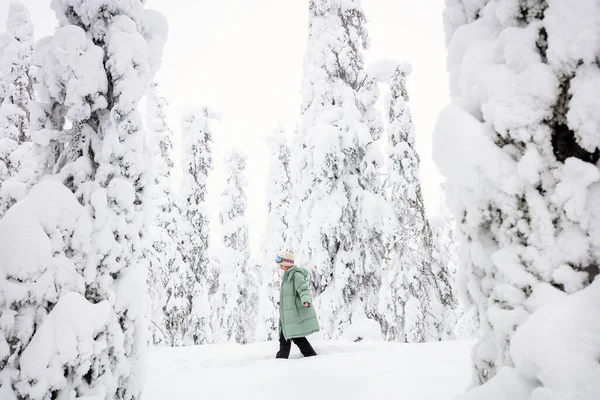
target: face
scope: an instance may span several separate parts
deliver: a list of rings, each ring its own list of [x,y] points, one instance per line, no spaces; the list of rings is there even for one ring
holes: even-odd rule
[[[276,262],[279,266],[279,268],[285,272],[286,271],[290,268],[289,266],[285,266],[283,265],[283,261],[281,256],[277,256],[276,258]]]

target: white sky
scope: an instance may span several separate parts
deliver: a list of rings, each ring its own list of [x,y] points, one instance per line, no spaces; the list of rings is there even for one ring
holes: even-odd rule
[[[222,162],[225,151],[234,145],[248,154],[248,216],[252,248],[256,250],[262,238],[266,207],[265,193],[268,157],[265,139],[281,121],[291,134],[299,117],[300,86],[307,33],[307,0],[146,0],[147,7],[159,10],[167,17],[170,29],[161,70],[157,76],[163,96],[170,102],[170,125],[178,133],[180,112],[190,106],[209,106],[221,112],[224,121],[215,128],[215,157],[216,169],[209,186],[214,233],[218,232],[217,219],[220,195],[224,181]],[[417,147],[421,157],[421,176],[428,213],[435,213],[438,204],[440,176],[431,158],[431,136],[437,116],[449,100],[447,82],[442,17],[444,0],[363,0],[372,46],[366,55],[367,61],[389,58],[412,63],[413,71],[408,84],[410,103],[417,132]],[[21,0],[30,10],[38,38],[52,33],[56,20],[47,0]],[[8,1],[1,0],[0,20],[5,21]]]

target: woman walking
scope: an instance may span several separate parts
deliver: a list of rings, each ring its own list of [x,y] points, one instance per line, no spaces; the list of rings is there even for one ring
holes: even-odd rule
[[[285,252],[283,255],[277,256],[276,261],[284,272],[280,293],[280,302],[279,335],[280,349],[275,358],[288,358],[291,347],[291,340],[297,345],[304,357],[315,356],[316,353],[307,339],[305,337],[320,330],[319,327],[308,286],[308,271],[304,268],[294,265],[294,255],[290,252]]]

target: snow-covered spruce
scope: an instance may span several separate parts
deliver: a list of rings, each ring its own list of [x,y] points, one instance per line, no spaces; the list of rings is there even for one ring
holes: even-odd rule
[[[171,171],[174,165],[172,158],[173,143],[172,141],[173,133],[167,122],[166,112],[167,102],[159,93],[157,83],[152,83],[146,94],[146,122],[148,130],[148,149],[152,156],[153,183],[150,188],[150,199],[152,203],[152,223],[145,241],[145,256],[149,263],[148,267],[147,284],[150,303],[149,308],[149,315],[150,343],[174,345],[180,344],[183,337],[182,327],[185,325],[171,313],[169,317],[169,329],[167,329],[167,316],[165,312],[168,299],[167,294],[167,288],[171,281],[179,278],[178,273],[188,268],[183,263],[183,259],[178,241],[178,227],[181,222],[181,213],[176,203],[176,199],[172,189]],[[170,311],[179,310],[172,302]],[[182,318],[187,320],[189,313]]]
[[[290,152],[283,127],[278,127],[272,136],[268,138],[269,150],[269,173],[267,187],[267,215],[260,267],[261,284],[258,305],[258,314],[256,326],[256,341],[277,340],[279,315],[277,305],[279,301],[279,281],[280,277],[279,270],[274,262],[275,256],[291,248],[291,237],[289,232],[290,222],[291,183],[290,174]]]
[[[294,245],[298,263],[311,271],[315,300],[324,337],[333,338],[340,336],[346,327],[355,320],[366,317],[379,319],[377,307],[384,250],[383,233],[393,217],[382,194],[380,171],[383,157],[375,141],[382,135],[382,121],[374,106],[378,96],[377,83],[365,73],[362,51],[368,44],[365,16],[359,1],[309,1],[309,35],[302,88],[302,113],[292,158],[292,178],[295,198],[298,203],[293,205],[292,210],[298,210],[294,216]]]
[[[29,13],[21,3],[14,1],[9,4],[8,16],[6,22],[7,31],[0,36],[0,131],[3,138],[11,139],[20,144],[29,138],[29,115],[28,106],[33,97],[32,73],[33,55],[33,27]]]
[[[118,324],[109,324],[97,334],[106,336],[106,345],[89,347],[79,346],[65,359],[61,357],[63,379],[36,380],[21,371],[12,386],[18,398],[42,399],[49,393],[56,397],[80,396],[133,399],[139,398],[143,382],[145,338],[145,262],[142,256],[142,242],[146,234],[146,189],[149,183],[144,127],[137,107],[149,84],[151,76],[149,44],[142,32],[155,31],[147,22],[155,19],[146,19],[143,4],[136,0],[117,1],[107,0],[102,8],[92,1],[55,0],[52,6],[59,20],[59,26],[53,36],[39,40],[36,52],[39,103],[33,105],[32,120],[32,137],[45,159],[46,172],[53,172],[75,195],[89,219],[63,235],[77,239],[75,252],[66,247],[52,250],[65,254],[65,262],[72,262],[84,286],[76,289],[92,303],[109,301],[111,317]],[[22,302],[12,306],[16,320],[25,319],[29,315],[43,316],[44,302],[35,297],[27,309]],[[21,341],[26,343],[35,332],[36,325],[17,324]],[[49,269],[47,279],[52,287],[63,283],[63,273]],[[160,37],[165,24],[158,24],[159,30],[147,37]],[[16,366],[22,348],[14,346]],[[50,301],[49,308],[57,302],[62,292]],[[45,232],[54,232],[45,225]],[[40,389],[39,385],[46,385],[46,390]]]
[[[433,238],[433,264],[441,265],[447,271],[456,302],[455,308],[450,310],[446,309],[442,321],[444,326],[442,339],[457,339],[462,340],[475,338],[477,334],[478,324],[477,308],[472,298],[465,289],[464,282],[464,270],[458,270],[459,260],[459,252],[455,229],[456,223],[447,206],[445,192],[442,184],[442,194],[437,212],[430,222]]]
[[[164,333],[167,338],[166,344],[170,346],[181,346],[193,344],[195,342],[189,340],[189,336],[192,317],[192,310],[194,303],[194,291],[197,285],[194,275],[187,261],[183,261],[182,252],[177,251],[175,261],[168,272],[168,277],[166,283],[165,303],[163,308],[164,312],[164,320],[165,328]],[[191,234],[189,230],[187,232],[184,228],[178,227],[178,238],[181,232]]]
[[[227,185],[221,196],[221,204],[220,221],[222,229],[224,247],[219,256],[219,287],[214,297],[213,328],[216,342],[227,342],[246,343],[254,339],[255,319],[258,294],[256,289],[258,284],[258,275],[254,264],[249,261],[250,254],[248,246],[248,228],[246,218],[247,199],[245,189],[247,182],[244,172],[246,165],[246,156],[237,150],[232,150],[226,157]]]
[[[501,367],[515,365],[520,370],[515,349],[510,347],[517,328],[532,325],[528,300],[541,287],[550,285],[575,297],[597,277],[600,257],[600,173],[597,166],[600,156],[600,120],[597,113],[600,70],[598,63],[600,5],[592,0],[569,2],[555,0],[478,2],[454,0],[447,2],[445,16],[452,103],[440,115],[434,139],[434,156],[441,171],[447,177],[449,204],[457,221],[462,250],[461,266],[466,277],[464,284],[479,309],[481,324],[480,338],[474,351],[475,383],[486,382],[499,373]],[[536,376],[541,387],[530,398],[554,397],[553,390],[561,391],[561,398],[596,398],[578,396],[579,392],[569,385],[558,387],[563,380],[539,371]],[[595,388],[598,380],[582,373],[578,386]],[[533,347],[544,342],[535,335],[527,336],[519,348]],[[583,324],[578,335],[594,335],[594,324]],[[576,311],[596,316],[594,305]],[[577,347],[571,357],[585,357],[583,347]],[[547,326],[570,326],[571,322],[556,321]],[[494,393],[499,398],[509,391],[505,386]],[[549,356],[560,347],[550,346]]]
[[[418,342],[438,340],[450,334],[451,328],[446,322],[454,311],[455,303],[446,263],[434,256],[434,245],[432,231],[425,210],[419,175],[419,158],[415,146],[415,130],[408,104],[408,93],[406,87],[406,79],[411,70],[410,65],[402,64],[395,67],[392,73],[384,71],[389,68],[389,63],[382,63],[373,74],[378,75],[378,79],[389,81],[390,90],[385,102],[388,121],[388,144],[390,148],[390,155],[386,185],[389,201],[395,212],[398,224],[393,226],[387,263],[381,287],[379,309],[382,315],[382,327],[387,340]]]
[[[213,167],[211,120],[220,120],[218,112],[207,108],[186,111],[182,117],[182,162],[184,175],[180,185],[179,195],[183,220],[179,227],[179,238],[185,263],[189,266],[193,279],[186,278],[187,271],[176,274],[181,276],[173,277],[171,285],[180,286],[178,290],[190,300],[190,307],[188,316],[189,322],[186,328],[186,343],[201,344],[213,341],[210,325],[211,312],[208,299],[209,291],[212,287],[216,286],[214,274],[210,267],[208,248],[209,242],[209,220],[206,200],[207,196],[207,178]]]
[[[33,55],[33,26],[28,12],[20,2],[10,2],[6,21],[7,31],[0,35],[0,219],[9,207],[24,196],[35,171],[29,158],[31,153],[29,104],[33,97],[32,73]]]

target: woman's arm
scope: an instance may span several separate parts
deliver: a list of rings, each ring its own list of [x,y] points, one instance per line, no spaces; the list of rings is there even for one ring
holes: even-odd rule
[[[303,304],[308,305],[312,304],[312,297],[310,294],[307,281],[302,273],[296,272],[294,275],[294,288],[296,292],[299,296]]]

